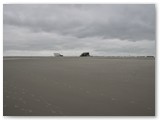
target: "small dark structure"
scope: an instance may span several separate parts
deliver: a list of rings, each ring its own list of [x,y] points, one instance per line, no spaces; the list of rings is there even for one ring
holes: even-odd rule
[[[85,57],[90,56],[89,52],[85,52],[81,54],[80,57]]]

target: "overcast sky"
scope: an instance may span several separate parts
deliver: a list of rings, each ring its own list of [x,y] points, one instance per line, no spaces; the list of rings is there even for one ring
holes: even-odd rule
[[[58,52],[66,56],[79,56],[83,52],[90,52],[91,55],[115,56],[132,55],[155,55],[156,39],[156,18],[155,5],[104,5],[54,5],[31,5],[29,4],[19,5],[6,4],[4,7],[4,17],[3,15],[4,23],[4,39],[3,43],[4,49],[4,56],[21,55],[27,55],[32,56],[36,55],[45,56],[51,56],[54,52]]]

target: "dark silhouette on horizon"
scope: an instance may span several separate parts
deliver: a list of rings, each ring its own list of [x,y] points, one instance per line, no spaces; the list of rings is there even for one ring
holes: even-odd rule
[[[85,57],[90,56],[89,52],[84,52],[79,56],[81,57]]]

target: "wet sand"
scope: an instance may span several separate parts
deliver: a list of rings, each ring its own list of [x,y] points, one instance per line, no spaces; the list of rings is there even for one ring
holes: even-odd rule
[[[83,58],[77,57],[69,57],[55,58],[48,57],[44,58],[35,58],[23,59],[19,58],[14,59],[4,58],[3,65],[3,78],[4,81],[3,86],[3,95],[4,105],[3,103],[4,111],[3,109],[4,116],[154,116],[155,114],[155,60],[148,58],[118,58],[92,57]]]

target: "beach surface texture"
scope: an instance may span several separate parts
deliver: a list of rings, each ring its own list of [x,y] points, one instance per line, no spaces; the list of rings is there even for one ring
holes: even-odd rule
[[[3,112],[4,116],[154,116],[155,114],[155,60],[151,58],[119,58],[97,57],[30,57],[4,58],[3,63]]]

